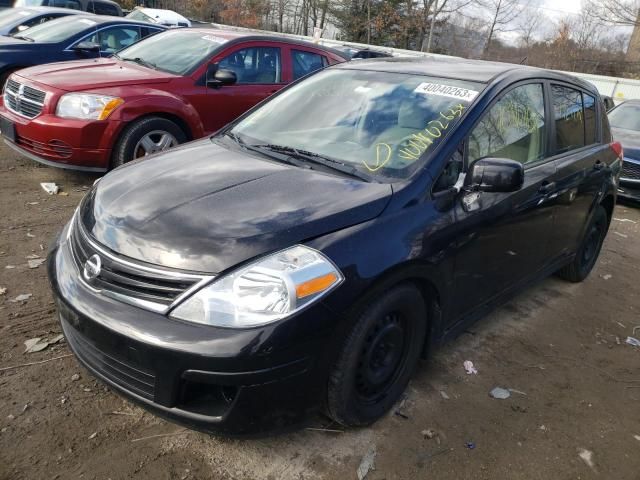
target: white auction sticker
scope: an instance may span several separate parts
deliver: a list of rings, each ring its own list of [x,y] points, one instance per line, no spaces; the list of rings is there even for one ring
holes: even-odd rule
[[[205,35],[201,37],[202,39],[207,40],[211,42],[222,43],[226,43],[227,39],[220,37],[212,35]]]
[[[469,102],[473,101],[480,92],[464,88],[442,84],[430,83],[424,82],[417,86],[414,92],[420,94],[441,96],[463,100]]]

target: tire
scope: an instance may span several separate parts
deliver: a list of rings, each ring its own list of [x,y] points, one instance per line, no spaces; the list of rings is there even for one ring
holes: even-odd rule
[[[115,168],[135,159],[148,155],[162,151],[187,141],[187,135],[176,123],[164,118],[151,116],[143,118],[135,121],[126,127],[114,149],[111,167]],[[155,150],[152,151],[151,143],[155,144]],[[146,143],[145,137],[152,141],[150,143]]]
[[[356,317],[354,326],[344,343],[329,378],[327,405],[327,413],[332,419],[345,426],[364,426],[372,423],[384,415],[399,399],[404,392],[424,346],[427,321],[427,311],[424,299],[417,287],[411,284],[401,284],[391,289],[370,304]]]
[[[609,224],[607,213],[603,206],[598,206],[595,211],[590,223],[585,232],[585,235],[573,261],[558,271],[557,275],[565,280],[576,283],[581,282],[586,279],[593,268],[597,260],[605,237],[607,233]]]

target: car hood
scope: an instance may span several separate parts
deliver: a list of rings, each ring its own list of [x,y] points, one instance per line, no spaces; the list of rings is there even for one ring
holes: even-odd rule
[[[46,44],[36,43],[18,39],[8,36],[4,35],[0,35],[0,52],[13,51],[32,51],[37,49],[46,48],[51,44]]]
[[[612,128],[612,132],[614,139],[622,144],[624,152],[624,156],[635,159],[640,159],[640,132],[633,130],[618,128]]]
[[[165,83],[176,77],[174,75],[144,67],[130,62],[125,62],[112,58],[99,58],[101,59],[82,60],[52,63],[28,68],[20,71],[19,75],[25,78],[66,91],[90,90],[125,85],[132,85]]]
[[[306,240],[374,218],[382,212],[391,196],[392,188],[389,184],[368,183],[337,175],[290,166],[225,148],[204,139],[178,148],[150,159],[126,165],[105,176],[83,202],[81,215],[84,226],[98,242],[115,252],[138,260],[167,267],[201,272],[218,273],[256,256],[288,247]]]

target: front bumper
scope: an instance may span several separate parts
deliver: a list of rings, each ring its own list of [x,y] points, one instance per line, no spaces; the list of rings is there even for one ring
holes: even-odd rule
[[[44,113],[32,119],[25,118],[7,109],[4,105],[0,103],[0,115],[13,123],[15,127],[15,142],[5,139],[8,145],[29,158],[51,166],[89,171],[106,171],[109,165],[113,144],[121,126],[119,121],[86,121],[60,118],[52,114]]]
[[[324,306],[319,305],[302,312],[304,317],[257,329],[237,330],[195,325],[172,320],[162,315],[137,308],[97,294],[79,279],[79,274],[67,245],[63,241],[50,252],[48,260],[48,271],[63,330],[71,349],[85,367],[120,393],[160,416],[195,429],[231,435],[245,435],[277,430],[303,422],[311,412],[317,410],[326,392],[326,384],[332,357],[328,332],[304,332],[299,324],[329,324],[336,319]]]

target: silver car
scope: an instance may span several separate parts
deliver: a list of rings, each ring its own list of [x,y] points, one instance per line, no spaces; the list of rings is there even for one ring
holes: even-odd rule
[[[37,25],[47,22],[47,21],[69,15],[82,14],[86,14],[86,12],[66,8],[44,7],[37,6],[35,7],[11,8],[0,11],[0,35],[6,36],[15,34]]]

